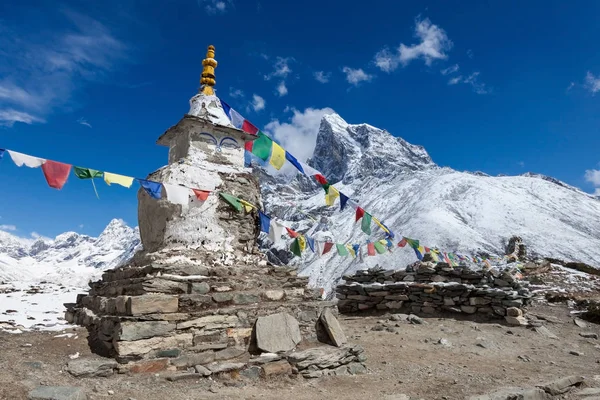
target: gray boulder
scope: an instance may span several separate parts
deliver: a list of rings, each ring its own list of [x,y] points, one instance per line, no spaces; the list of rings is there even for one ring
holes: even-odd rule
[[[265,352],[274,353],[293,350],[302,339],[298,321],[293,317],[286,313],[279,313],[263,317],[259,317],[256,322],[255,327],[256,346],[261,350]]]
[[[76,377],[107,377],[112,375],[119,364],[115,360],[96,357],[86,357],[69,361],[66,370],[72,375]]]

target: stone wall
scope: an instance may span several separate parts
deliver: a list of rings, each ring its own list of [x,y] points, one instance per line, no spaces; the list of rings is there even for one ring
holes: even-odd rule
[[[507,321],[517,323],[513,318],[522,318],[522,310],[532,299],[526,283],[517,279],[511,271],[500,272],[496,269],[474,271],[465,267],[452,267],[445,263],[421,262],[404,271],[384,270],[361,270],[354,275],[342,277],[347,282],[337,286],[336,293],[338,299],[338,308],[341,313],[349,313],[379,310],[391,310],[395,311],[406,310],[414,313],[433,314],[444,312],[471,314],[480,314],[495,317],[506,317]]]

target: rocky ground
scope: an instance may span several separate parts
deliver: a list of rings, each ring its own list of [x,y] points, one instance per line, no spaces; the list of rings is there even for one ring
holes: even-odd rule
[[[80,358],[90,356],[84,329],[68,330],[66,335],[55,332],[27,332],[20,334],[0,333],[0,399],[26,399],[33,390],[43,394],[45,388],[39,389],[39,385],[64,386],[81,389],[89,399],[225,399],[315,399],[336,398],[359,399],[466,399],[508,387],[534,388],[538,385],[569,376],[583,376],[585,380],[572,386],[568,393],[547,397],[552,399],[600,399],[600,383],[600,326],[574,319],[572,311],[563,304],[540,304],[532,306],[529,315],[537,317],[536,327],[514,327],[487,321],[462,320],[451,318],[411,318],[407,320],[405,315],[385,315],[366,317],[340,317],[341,322],[351,343],[362,345],[366,350],[368,374],[355,376],[335,376],[310,380],[291,376],[267,380],[244,378],[236,375],[198,381],[167,382],[168,371],[157,374],[118,374],[107,377],[75,378],[65,371],[66,363],[76,355]],[[518,397],[485,397],[481,399],[517,398]],[[525,396],[541,396],[540,391]],[[520,397],[527,399],[541,399],[546,397]],[[63,399],[77,399],[73,396]]]

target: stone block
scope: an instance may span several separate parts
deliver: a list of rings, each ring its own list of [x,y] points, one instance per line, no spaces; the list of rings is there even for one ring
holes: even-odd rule
[[[121,322],[117,329],[116,340],[130,341],[144,339],[157,336],[164,336],[175,330],[176,324],[165,321],[140,321],[136,322],[132,321],[128,322]]]
[[[263,297],[268,300],[271,301],[279,301],[283,299],[286,293],[282,290],[268,290],[263,293]]]
[[[553,396],[556,396],[567,392],[571,387],[582,383],[585,377],[581,376],[568,376],[561,378],[557,379],[538,386],[546,392]]]
[[[403,305],[403,302],[401,301],[389,301],[391,302],[386,302],[385,305],[388,309],[393,310],[397,309],[401,309]]]
[[[120,341],[114,342],[114,347],[117,353],[121,356],[143,356],[153,351],[174,347],[183,348],[189,347],[192,345],[193,335],[190,333],[184,333],[165,337],[156,337],[134,341]]]
[[[40,386],[28,393],[28,400],[87,400],[87,396],[83,388],[63,386]]]
[[[206,377],[211,375],[213,373],[209,369],[201,365],[197,365],[194,367],[196,372],[201,375]]]
[[[215,361],[215,355],[214,351],[205,351],[207,352],[199,353],[189,354],[179,357],[175,359],[171,360],[171,364],[178,368],[187,368],[192,367],[196,365],[202,365],[210,363]]]
[[[462,312],[464,312],[468,314],[473,314],[477,311],[477,307],[473,306],[471,306],[461,305],[460,307]]]
[[[157,359],[141,361],[135,363],[131,365],[129,370],[133,373],[154,373],[166,370],[169,364],[169,360],[166,358],[162,359]]]
[[[434,314],[436,311],[437,310],[433,307],[429,306],[425,306],[421,308],[421,312],[422,312],[426,314]]]
[[[262,350],[268,352],[275,352],[293,350],[302,339],[298,321],[290,315],[286,313],[280,313],[258,318],[254,327],[257,347]]]
[[[480,297],[470,297],[469,300],[469,304],[472,306],[486,305],[491,303],[491,299],[484,298]]]
[[[247,353],[245,349],[232,347],[228,347],[228,348],[215,352],[214,357],[215,355],[214,360],[217,361],[227,360],[239,357]]]
[[[66,370],[72,375],[76,377],[106,377],[114,374],[114,370],[118,367],[118,363],[115,360],[98,357],[83,357],[74,360],[70,360],[67,364]]]
[[[521,309],[516,307],[510,307],[506,309],[506,315],[510,316],[511,317],[522,317],[523,315],[523,313]]]
[[[340,324],[336,317],[332,313],[330,308],[325,308],[322,312],[320,316],[320,321],[323,325],[331,341],[335,346],[340,347],[346,343],[347,343],[347,339]]]
[[[224,372],[228,372],[236,370],[239,370],[245,367],[245,363],[215,363],[217,362],[209,364],[206,366],[213,374]]]
[[[233,297],[233,303],[238,305],[251,304],[259,303],[260,302],[260,298],[259,296],[254,294],[240,293],[236,293]]]
[[[190,283],[190,294],[202,294],[200,295],[206,294],[210,292],[210,286],[208,283],[204,282],[199,282],[201,283]]]
[[[229,292],[217,292],[212,295],[212,300],[216,302],[217,303],[224,303],[231,302],[233,299],[233,294]]]
[[[406,295],[397,294],[394,294],[385,296],[386,301],[387,300],[398,301],[408,301],[409,299],[410,298]]]
[[[510,325],[519,326],[525,326],[529,323],[528,322],[526,318],[522,316],[515,317],[509,316],[505,316],[505,318],[506,322]]]
[[[235,327],[239,320],[237,316],[233,315],[211,315],[202,317],[188,321],[182,322],[177,324],[177,330],[192,328],[218,329],[222,328]]]
[[[147,294],[140,296],[130,296],[127,302],[127,314],[133,316],[156,313],[174,313],[178,311],[178,297],[174,296],[158,294]]]
[[[274,376],[287,375],[292,375],[292,367],[286,360],[272,362],[262,365],[261,370],[261,375],[266,378]]]
[[[444,297],[443,301],[445,306],[453,306],[455,305],[455,301],[452,298],[448,297]]]
[[[168,349],[166,350],[162,350],[157,352],[156,355],[157,358],[174,358],[179,357],[181,353],[181,349]]]

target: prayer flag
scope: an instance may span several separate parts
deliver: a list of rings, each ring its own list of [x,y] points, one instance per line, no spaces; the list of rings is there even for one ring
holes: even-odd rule
[[[389,233],[389,231],[387,227],[380,222],[377,218],[373,217],[373,222],[375,222],[384,232]]]
[[[246,213],[248,213],[252,212],[252,210],[256,208],[254,205],[244,200],[240,199],[239,200],[239,201],[243,206]]]
[[[415,249],[419,247],[419,240],[416,240],[404,237],[404,238],[409,245],[413,248]]]
[[[327,179],[322,175],[323,174],[318,173],[314,175],[314,176],[318,183],[321,183],[319,184],[324,185],[328,183]]]
[[[24,165],[31,168],[35,168],[39,167],[44,164],[46,160],[41,158],[31,156],[21,153],[9,150],[7,150],[11,158],[16,165],[20,167]]]
[[[296,239],[292,242],[290,249],[293,254],[300,257],[301,255],[301,251],[300,244],[298,238],[294,238]]]
[[[245,118],[234,109],[232,107],[230,110],[230,115],[233,126],[238,129],[241,129]]]
[[[314,241],[315,245],[315,253],[319,256],[321,256],[323,252],[323,242],[316,240]]]
[[[346,195],[341,192],[340,193],[340,210],[343,211],[346,206],[349,199]]]
[[[104,174],[104,179],[107,184],[110,185],[113,183],[123,186],[127,188],[130,188],[133,182],[134,178],[132,177],[125,176],[106,172]]]
[[[259,132],[259,129],[253,125],[250,121],[246,120],[244,120],[242,124],[242,125],[241,129],[245,132],[250,134],[255,135]]]
[[[174,204],[178,204],[182,206],[182,208],[187,208],[189,205],[190,190],[189,188],[174,184],[162,183],[165,188],[167,199],[170,202]]]
[[[335,203],[335,201],[339,196],[339,192],[335,187],[331,186],[330,186],[327,193],[325,197],[326,205],[331,206]]]
[[[244,145],[245,151],[247,151],[252,152],[253,146],[254,141],[249,140],[247,141],[246,141]]]
[[[280,145],[275,142],[273,142],[272,152],[271,154],[270,163],[275,169],[280,170],[283,165],[284,165],[285,161],[285,156],[286,152],[285,151]]]
[[[272,219],[270,221],[269,234],[269,238],[273,243],[277,243],[281,238],[283,230],[283,225],[277,221],[276,221]]]
[[[88,179],[99,178],[103,176],[103,172],[92,169],[74,166],[73,168],[74,172],[75,175],[80,179]]]
[[[205,201],[207,200],[209,195],[210,195],[210,192],[196,189],[192,189],[193,192],[196,198],[201,201]]]
[[[435,262],[439,262],[439,258],[436,252],[435,251],[431,251],[433,252],[430,252],[432,258]],[[427,252],[427,247],[426,250]]]
[[[406,238],[401,238],[403,239],[399,242],[398,243],[398,247],[405,247],[407,243]]]
[[[421,260],[423,259],[423,256],[425,251],[423,246],[419,246],[417,247],[413,247],[413,248],[418,259]]]
[[[429,248],[425,246],[424,249],[425,249],[425,253],[430,253],[430,249]]]
[[[374,247],[378,254],[384,254],[386,251],[386,249],[384,245],[379,241],[375,242],[374,243]]]
[[[343,256],[348,256],[349,254],[347,248],[342,244],[336,244],[336,250],[337,248],[338,255]]]
[[[48,160],[42,164],[42,169],[45,177],[49,186],[59,190],[63,187],[67,180],[72,166],[70,164],[66,164],[50,160]]]
[[[286,150],[285,154],[285,158],[293,165],[302,173],[304,173],[304,168],[303,170],[302,166],[298,160],[292,155],[288,152]]]
[[[241,212],[243,208],[242,204],[238,198],[229,194],[224,193],[220,192],[219,194],[222,198],[239,212]]]
[[[161,183],[147,180],[139,179],[138,178],[138,182],[148,195],[155,199],[161,199],[162,195],[162,187]]]
[[[2,159],[5,152],[5,149],[0,149],[0,159]]]
[[[312,238],[308,236],[306,236],[306,241],[309,247],[314,254],[315,252],[315,240]]]
[[[365,233],[369,235],[371,234],[371,223],[372,217],[369,213],[365,212],[361,223],[361,230]]]
[[[286,229],[290,237],[295,238],[299,236],[298,233],[291,229],[287,227],[286,228]]]
[[[352,245],[348,244],[345,246],[351,256],[354,258],[356,257],[356,254]]]
[[[352,247],[356,255],[358,254],[360,249],[360,245],[359,244],[356,244],[352,245]]]
[[[300,248],[301,251],[304,251],[306,248],[306,241],[304,236],[300,235],[299,235],[296,240],[298,241]]]
[[[323,255],[329,252],[333,247],[334,243],[330,242],[325,242],[322,254]]]
[[[272,139],[260,131],[258,134],[258,138],[253,142],[253,146],[252,153],[253,154],[264,161],[268,159],[271,152],[272,145],[273,143]]]
[[[268,234],[270,230],[271,221],[270,217],[265,214],[261,211],[259,210],[258,212],[259,216],[261,231],[266,233]]]
[[[221,103],[221,105],[225,113],[230,120],[231,120],[231,116],[230,112],[231,108],[226,102],[221,99],[219,99]]]
[[[360,207],[357,207],[356,212],[356,222],[360,220],[365,214],[365,210]]]
[[[374,243],[369,242],[367,245],[367,252],[369,256],[375,256],[375,247]]]

